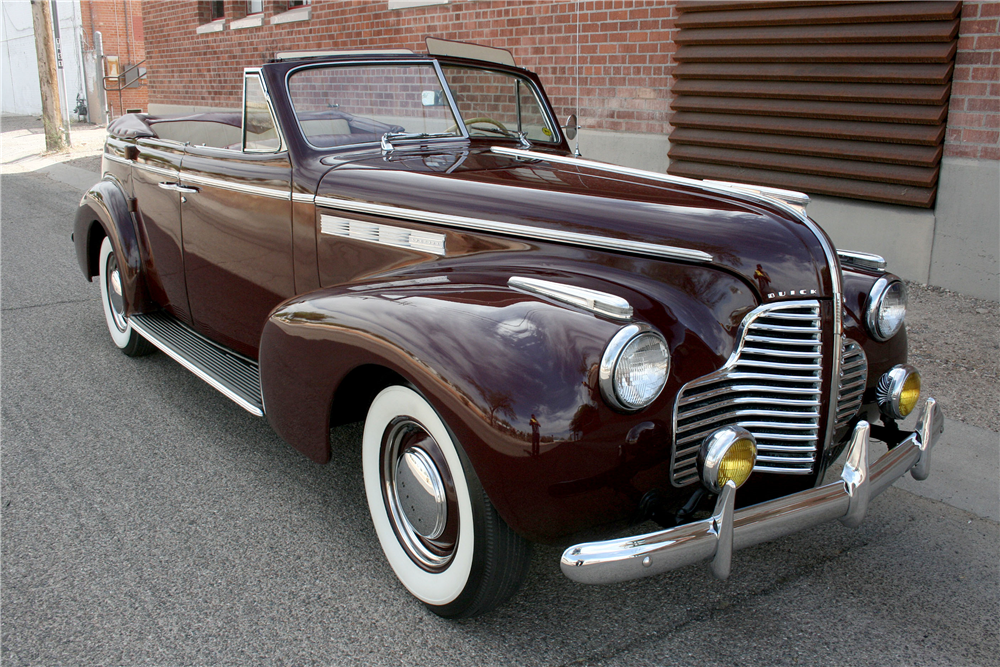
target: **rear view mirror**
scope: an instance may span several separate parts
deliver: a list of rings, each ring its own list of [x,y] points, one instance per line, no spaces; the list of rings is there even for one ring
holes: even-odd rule
[[[422,105],[426,107],[431,106],[446,106],[443,91],[437,90],[424,90],[422,92],[421,99]]]

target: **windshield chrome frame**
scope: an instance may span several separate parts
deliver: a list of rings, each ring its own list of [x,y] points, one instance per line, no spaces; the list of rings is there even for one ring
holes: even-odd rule
[[[290,80],[293,75],[304,70],[353,66],[431,65],[445,94],[450,109],[461,133],[454,136],[435,138],[409,139],[399,139],[399,145],[452,142],[459,140],[468,140],[469,136],[467,128],[441,70],[440,63],[435,59],[425,59],[401,58],[375,61],[371,60],[353,60],[312,63],[302,65],[289,70],[285,75],[285,88],[289,103],[298,129],[305,143],[312,149],[319,152],[329,152],[345,149],[354,149],[361,146],[380,145],[378,140],[347,144],[338,146],[320,147],[311,143],[301,124],[298,110],[294,106],[290,90]]]

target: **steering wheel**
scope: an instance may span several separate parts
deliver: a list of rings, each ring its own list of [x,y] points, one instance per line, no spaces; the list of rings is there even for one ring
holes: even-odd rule
[[[510,132],[503,123],[489,117],[481,116],[465,121],[466,126],[478,123],[488,123],[493,125],[500,129],[505,134],[509,136]],[[456,124],[446,130],[446,132],[451,132],[458,129],[458,125]]]

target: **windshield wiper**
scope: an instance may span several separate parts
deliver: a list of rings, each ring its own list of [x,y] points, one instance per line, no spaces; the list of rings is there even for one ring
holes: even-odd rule
[[[431,133],[421,132],[417,133],[405,132],[387,132],[381,136],[381,148],[383,152],[388,152],[394,150],[391,140],[402,139],[413,139],[440,138],[457,137],[454,133],[449,132],[437,133]]]

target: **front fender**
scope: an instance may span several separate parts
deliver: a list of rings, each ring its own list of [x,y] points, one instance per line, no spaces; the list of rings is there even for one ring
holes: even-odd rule
[[[85,277],[89,280],[99,274],[98,259],[101,240],[105,235],[110,239],[119,260],[126,300],[127,315],[147,309],[149,300],[142,277],[142,257],[134,219],[130,210],[128,197],[114,179],[106,177],[86,192],[82,198],[75,217],[73,238],[78,262]]]
[[[337,387],[352,370],[367,367],[389,369],[415,386],[436,408],[464,448],[487,493],[505,520],[522,533],[539,540],[576,529],[572,521],[551,521],[559,515],[598,523],[612,503],[609,495],[587,494],[595,515],[579,511],[569,493],[558,494],[559,484],[600,476],[620,464],[620,446],[636,418],[611,411],[599,396],[595,373],[605,346],[623,324],[551,303],[501,286],[457,284],[442,278],[407,286],[356,286],[325,289],[285,303],[272,314],[261,337],[260,368],[266,412],[273,427],[287,441],[318,462],[328,461],[330,416]]]

